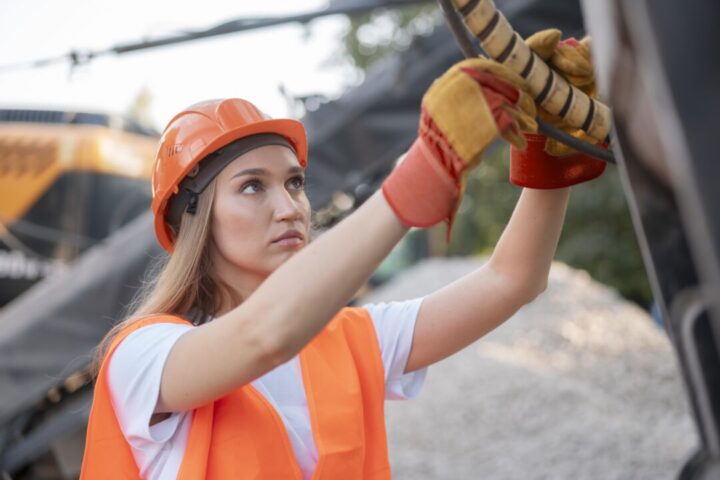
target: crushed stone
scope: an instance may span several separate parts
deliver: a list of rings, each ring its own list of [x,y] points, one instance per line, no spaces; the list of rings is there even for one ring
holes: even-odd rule
[[[451,357],[430,367],[423,390],[415,400],[386,402],[388,437],[394,479],[496,479],[653,480],[674,479],[699,441],[690,415],[674,352],[664,331],[656,326],[644,310],[621,297],[615,290],[594,281],[587,273],[557,262],[553,264],[547,290],[496,330]],[[428,294],[481,266],[484,260],[480,258],[427,259],[362,298],[361,303],[409,299]]]

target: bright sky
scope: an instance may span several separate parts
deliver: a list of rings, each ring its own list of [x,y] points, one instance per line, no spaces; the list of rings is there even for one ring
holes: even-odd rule
[[[340,38],[348,23],[344,17],[332,16],[314,20],[306,27],[294,24],[261,29],[121,55],[106,55],[71,71],[69,64],[58,64],[48,67],[0,73],[0,106],[80,108],[95,111],[124,113],[142,89],[148,89],[152,96],[151,119],[156,127],[162,128],[172,116],[186,106],[203,99],[237,96],[249,99],[274,117],[292,114],[280,90],[281,84],[291,96],[318,93],[336,96],[353,80],[354,71],[345,65],[327,65],[329,60],[340,48]],[[314,11],[326,7],[326,0],[292,0],[259,2],[216,0],[189,1],[118,0],[0,0],[0,66],[62,55],[73,49],[87,50],[102,49],[121,43],[134,42],[144,37],[152,38],[183,30],[204,29],[235,18],[253,16],[272,16]]]

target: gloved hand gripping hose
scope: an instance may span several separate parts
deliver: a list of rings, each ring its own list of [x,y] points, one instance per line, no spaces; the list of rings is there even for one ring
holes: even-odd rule
[[[438,0],[455,38],[466,57],[477,57],[480,53],[469,37],[468,30],[476,36],[485,52],[496,61],[505,65],[528,81],[530,91],[536,102],[549,112],[562,118],[568,125],[581,129],[599,142],[609,143],[609,133],[611,125],[611,113],[609,107],[594,99],[570,84],[553,70],[536,54],[532,51],[520,36],[513,29],[505,17],[495,6],[493,0]],[[611,151],[581,140],[543,121],[538,120],[539,131],[583,153],[610,163],[616,163]]]

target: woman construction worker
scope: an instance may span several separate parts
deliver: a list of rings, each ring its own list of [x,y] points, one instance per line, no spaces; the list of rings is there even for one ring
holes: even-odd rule
[[[168,124],[161,138],[152,182],[154,227],[159,242],[170,256],[130,318],[113,329],[102,346],[81,479],[390,479],[383,400],[411,398],[419,392],[428,366],[464,348],[506,320],[545,289],[568,201],[569,188],[524,189],[512,216],[489,261],[470,275],[428,296],[409,301],[350,308],[344,306],[411,227],[429,227],[444,221],[451,227],[468,171],[479,163],[485,148],[501,136],[520,150],[526,145],[522,132],[535,130],[535,105],[526,92],[523,79],[491,60],[479,58],[460,62],[433,83],[423,99],[418,138],[378,191],[343,221],[309,244],[310,209],[304,188],[304,173],[309,161],[303,124],[291,119],[270,119],[247,100],[229,99],[200,102],[179,113]],[[553,170],[565,187],[590,178]]]

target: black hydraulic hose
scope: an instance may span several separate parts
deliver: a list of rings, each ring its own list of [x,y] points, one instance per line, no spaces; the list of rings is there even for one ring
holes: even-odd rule
[[[616,161],[611,150],[597,146],[577,138],[558,128],[540,119],[536,119],[539,132],[560,142],[582,153],[615,165]]]
[[[617,163],[613,154],[609,149],[602,148],[574,137],[566,132],[550,124],[539,119],[536,119],[540,133],[559,141],[564,144],[582,153],[613,164]],[[438,0],[438,1],[454,37],[465,57],[470,58],[477,57],[482,53],[473,41],[450,0]]]

